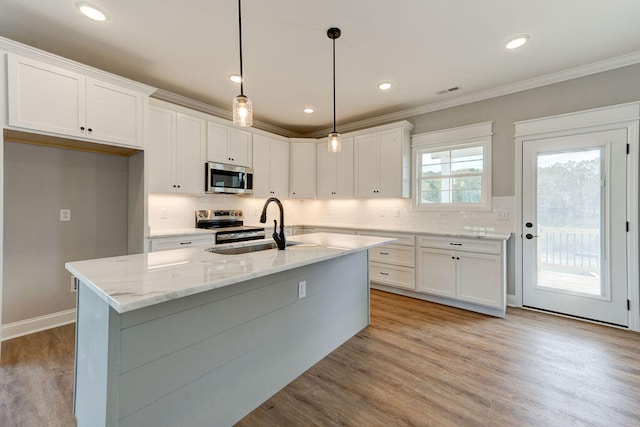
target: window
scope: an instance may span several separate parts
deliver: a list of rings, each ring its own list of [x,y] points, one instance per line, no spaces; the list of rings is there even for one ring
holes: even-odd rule
[[[490,210],[491,170],[490,166],[491,152],[491,123],[417,135],[413,136],[413,153],[415,169],[414,182],[414,197],[415,207],[420,209],[461,210]]]

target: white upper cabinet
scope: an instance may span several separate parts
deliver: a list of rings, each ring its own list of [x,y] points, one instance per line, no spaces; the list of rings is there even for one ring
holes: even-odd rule
[[[352,198],[354,194],[354,174],[353,176],[354,149],[353,138],[343,138],[341,151],[337,153],[328,152],[326,139],[321,140],[317,145],[317,194],[318,198],[332,199],[333,198]]]
[[[207,122],[207,161],[236,165],[248,167],[252,166],[251,156],[252,152],[251,146],[252,134],[249,132],[218,124],[211,122]]]
[[[289,177],[289,143],[284,141],[258,134],[253,134],[253,162],[254,176],[253,180],[254,186],[254,197],[270,197],[287,198],[289,193],[288,189]]]
[[[202,119],[155,106],[149,106],[149,131],[146,151],[150,193],[167,193],[204,194],[204,144],[206,132],[206,121]]]
[[[290,197],[294,199],[310,199],[316,197],[316,139],[291,139],[291,172]]]
[[[171,193],[175,192],[175,176],[174,172],[176,115],[174,111],[150,105],[149,108],[149,125],[147,146],[145,152],[146,168],[148,172],[149,188],[149,193]]]
[[[206,133],[206,121],[202,119],[179,113],[177,113],[176,124],[176,169],[175,174],[176,178],[177,192],[191,194],[204,194],[204,152]]]
[[[87,77],[86,84],[87,99],[86,110],[87,136],[91,138],[125,145],[142,146],[143,136],[143,130],[142,95],[127,89],[93,79]]]
[[[126,88],[104,82],[67,70],[15,55],[8,54],[8,125],[79,138],[87,138],[98,141],[141,148],[143,144],[144,127],[143,120],[143,106],[145,95]]]
[[[365,133],[354,137],[354,168],[355,196],[363,198],[378,197],[410,197],[410,132],[413,127],[408,121],[391,125],[383,126],[369,130]]]

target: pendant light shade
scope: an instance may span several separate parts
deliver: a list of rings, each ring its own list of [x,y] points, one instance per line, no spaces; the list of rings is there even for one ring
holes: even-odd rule
[[[243,72],[242,41],[242,30],[241,7],[241,0],[238,0],[239,44],[240,72],[240,83],[241,91],[240,95],[236,96],[233,101],[233,123],[238,126],[245,127],[249,127],[253,125],[252,114],[252,102],[248,97],[244,95],[243,88],[244,81]]]
[[[252,126],[252,104],[251,100],[247,97],[243,95],[239,95],[234,98],[233,103],[233,123],[238,126],[244,127],[248,127]]]
[[[341,34],[341,29],[333,27],[335,28],[330,28],[327,32],[327,36],[332,39],[333,45],[333,132],[329,134],[328,139],[328,151],[331,152],[336,153],[341,151],[341,138],[339,134],[336,129],[336,100],[335,67],[335,39],[339,38]]]

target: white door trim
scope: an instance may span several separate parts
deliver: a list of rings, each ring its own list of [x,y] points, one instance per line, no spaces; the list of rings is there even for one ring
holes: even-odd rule
[[[629,313],[629,330],[640,331],[640,313],[639,230],[639,187],[640,117],[640,102],[631,103],[514,123],[515,127],[516,204],[515,263],[515,306],[522,307],[523,242],[522,235],[522,175],[523,171],[522,158],[522,142],[533,139],[548,138],[617,129],[626,129],[631,153],[627,157],[627,216],[630,226],[627,242],[627,261],[628,297],[631,302]]]

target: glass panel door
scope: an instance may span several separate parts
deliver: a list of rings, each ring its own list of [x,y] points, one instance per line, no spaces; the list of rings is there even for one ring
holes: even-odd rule
[[[523,216],[522,220],[523,286],[523,305],[530,307],[626,326],[628,322],[627,306],[626,241],[626,129],[527,141],[523,142]]]

